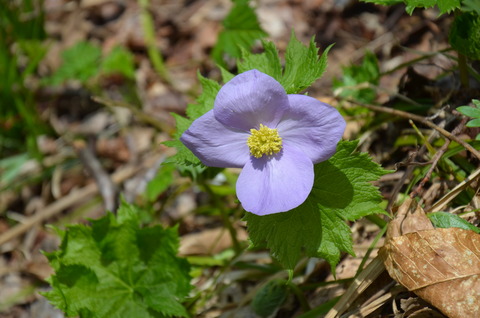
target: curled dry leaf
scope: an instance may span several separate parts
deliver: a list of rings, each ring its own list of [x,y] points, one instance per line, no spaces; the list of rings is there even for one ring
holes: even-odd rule
[[[426,217],[422,209],[412,200],[408,200],[400,208],[396,220],[392,221],[387,242],[380,252],[390,276],[405,287],[433,305],[449,317],[480,317],[480,235],[472,231],[458,228],[438,229],[433,229],[422,221]],[[420,220],[416,225],[415,219]]]

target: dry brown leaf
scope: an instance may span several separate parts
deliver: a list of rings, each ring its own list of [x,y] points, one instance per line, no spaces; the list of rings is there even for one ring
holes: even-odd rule
[[[387,242],[380,252],[390,276],[408,289],[440,310],[449,317],[480,317],[480,235],[472,231],[458,228],[438,229],[426,229],[432,226],[423,222],[426,217],[422,209],[412,200],[408,200],[400,208],[396,220],[392,221]]]

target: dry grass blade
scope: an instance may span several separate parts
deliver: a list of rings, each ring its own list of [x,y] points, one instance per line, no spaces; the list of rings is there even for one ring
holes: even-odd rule
[[[377,256],[372,262],[368,264],[366,268],[356,277],[354,281],[350,286],[345,293],[335,305],[327,314],[324,318],[331,318],[340,317],[341,314],[348,310],[348,309],[363,292],[384,272],[385,268],[381,258]]]
[[[453,189],[440,199],[433,205],[430,211],[431,212],[436,212],[441,210],[452,200],[462,191],[468,186],[475,180],[480,177],[480,169],[478,169],[474,172],[463,181],[459,184]]]

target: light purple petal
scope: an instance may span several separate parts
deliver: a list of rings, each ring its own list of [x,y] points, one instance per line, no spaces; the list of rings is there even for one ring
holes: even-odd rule
[[[257,70],[250,70],[236,76],[221,88],[214,102],[214,111],[216,119],[225,125],[242,130],[248,130],[252,128],[258,129],[260,123],[272,128],[276,126],[283,114],[289,107],[287,95],[281,84],[271,77]]]
[[[191,126],[183,133],[180,139],[185,145],[188,148],[207,166],[216,167],[236,167],[240,168],[244,166],[249,159],[250,155],[249,148],[246,143],[249,135],[249,132],[234,129],[226,127],[215,119],[213,109],[193,122]]]
[[[337,144],[342,137],[346,124],[344,119],[336,109],[329,105],[309,96],[292,94],[288,96],[290,104],[290,110],[285,113],[284,117],[278,125],[277,128],[285,146],[289,145],[293,145],[298,148],[308,156],[313,163],[318,163],[328,159],[335,153]]]
[[[272,158],[263,157],[258,159],[251,157],[241,172],[236,185],[237,195],[245,210],[258,215],[264,215],[288,211],[298,206],[304,202],[308,196],[313,186],[314,178],[313,164],[309,158],[299,150],[294,147],[284,147],[281,152]]]

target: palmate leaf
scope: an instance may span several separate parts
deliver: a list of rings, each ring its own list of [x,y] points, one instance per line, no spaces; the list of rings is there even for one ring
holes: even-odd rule
[[[100,219],[92,221],[92,226],[77,225],[71,226],[62,234],[63,238],[59,250],[46,254],[56,274],[48,279],[54,289],[44,294],[52,304],[62,310],[70,317],[125,317],[138,318],[179,316],[186,317],[187,313],[181,302],[187,295],[190,290],[189,263],[185,260],[177,257],[178,239],[176,228],[164,229],[159,226],[140,228],[137,208],[123,202],[116,217],[110,213]]]
[[[394,5],[400,3],[405,3],[406,7],[406,12],[411,15],[415,8],[429,8],[437,5],[439,9],[441,14],[449,13],[454,10],[460,8],[461,4],[461,0],[362,0],[360,1],[382,5]]]
[[[259,54],[252,54],[244,51],[241,59],[237,63],[238,68],[240,73],[253,69],[256,69],[275,78],[284,88],[287,94],[292,94],[299,93],[307,88],[322,76],[326,69],[327,63],[327,55],[332,46],[328,46],[320,57],[318,54],[319,49],[316,47],[314,38],[312,38],[308,46],[306,46],[296,38],[295,34],[292,32],[290,40],[285,53],[285,67],[283,71],[277,49],[272,42],[264,42],[264,52]]]
[[[293,269],[302,255],[313,257],[324,257],[333,267],[338,263],[341,252],[347,252],[353,255],[351,232],[345,220],[353,221],[367,215],[385,213],[378,205],[382,200],[377,188],[369,183],[388,172],[372,161],[367,154],[354,152],[358,141],[344,141],[339,143],[336,154],[326,161],[315,165],[315,179],[312,191],[304,203],[291,211],[263,216],[247,213],[245,217],[251,241],[254,246],[267,247],[271,253],[285,268]]]

